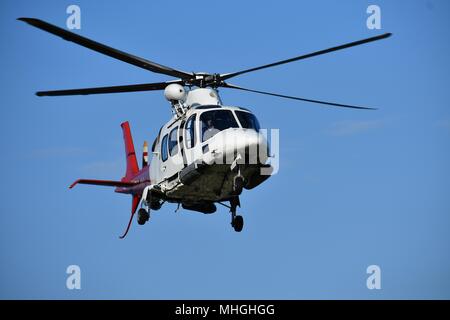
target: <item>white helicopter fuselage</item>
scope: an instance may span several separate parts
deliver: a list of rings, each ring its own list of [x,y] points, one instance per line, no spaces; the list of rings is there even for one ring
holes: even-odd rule
[[[116,187],[115,192],[132,195],[131,215],[125,232],[121,237],[125,237],[131,225],[136,210],[139,224],[144,224],[150,219],[150,210],[159,210],[164,202],[171,202],[181,204],[183,208],[208,214],[216,211],[215,201],[230,208],[231,224],[236,232],[243,231],[243,217],[237,214],[237,208],[240,204],[239,196],[243,188],[251,189],[262,183],[275,172],[270,164],[266,163],[269,154],[267,138],[263,133],[255,116],[247,109],[223,105],[216,88],[225,88],[239,90],[299,101],[338,107],[370,110],[374,108],[304,98],[245,88],[232,84],[229,80],[240,75],[380,40],[390,37],[392,33],[387,33],[275,62],[231,73],[188,72],[165,66],[108,46],[39,19],[21,16],[20,21],[79,45],[151,72],[167,75],[178,79],[162,82],[89,88],[43,91],[36,92],[36,96],[64,96],[132,92],[164,90],[164,95],[171,104],[174,116],[169,122],[162,127],[152,146],[152,161],[148,164],[148,145],[144,142],[142,166],[139,170],[130,127],[127,120],[121,124],[124,139],[126,159],[125,175],[120,180],[77,179],[70,187],[81,184]],[[184,87],[197,88],[186,92]],[[229,201],[229,206],[225,205],[223,201]]]
[[[150,165],[150,180],[153,185],[157,185],[167,201],[182,203],[187,205],[196,203],[224,201],[236,195],[234,183],[236,177],[242,177],[244,188],[251,189],[268,178],[260,175],[260,170],[265,164],[268,158],[268,146],[266,137],[260,132],[258,120],[249,110],[239,107],[223,106],[216,90],[209,88],[200,88],[188,92],[184,102],[185,110],[180,114],[175,113],[173,119],[163,126],[153,144],[152,149],[153,154]]]

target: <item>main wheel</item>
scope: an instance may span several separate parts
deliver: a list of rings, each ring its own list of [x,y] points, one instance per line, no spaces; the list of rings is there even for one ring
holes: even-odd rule
[[[243,228],[244,224],[244,221],[242,216],[238,215],[234,218],[233,223],[233,227],[236,232],[241,232]]]
[[[138,212],[137,220],[139,225],[143,225],[149,220],[150,216],[148,212],[143,208],[140,208]]]

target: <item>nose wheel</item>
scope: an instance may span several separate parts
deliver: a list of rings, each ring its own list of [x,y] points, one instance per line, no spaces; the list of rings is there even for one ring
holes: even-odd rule
[[[244,220],[242,216],[241,215],[237,215],[236,212],[237,206],[240,206],[239,198],[235,197],[230,200],[231,223],[231,225],[234,229],[237,232],[241,232],[243,228],[244,224]]]
[[[242,216],[240,215],[236,215],[232,220],[232,226],[236,232],[241,232],[242,230],[244,225],[244,221]]]
[[[149,211],[145,210],[144,208],[140,208],[137,214],[137,221],[139,225],[143,225],[149,220],[150,216]]]

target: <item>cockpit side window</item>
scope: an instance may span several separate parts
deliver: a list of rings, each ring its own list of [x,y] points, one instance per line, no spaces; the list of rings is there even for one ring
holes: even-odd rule
[[[175,128],[171,130],[173,131],[170,132],[168,145],[169,149],[169,152],[170,156],[174,156],[178,151],[178,144],[177,137],[178,127]]]
[[[152,152],[155,152],[155,150],[158,138],[155,138],[155,139],[152,145],[152,150],[151,148]]]
[[[237,117],[242,127],[242,128],[249,129],[253,129],[257,131],[261,130],[260,129],[260,125],[257,119],[252,113],[241,111],[235,111]]]
[[[185,129],[186,145],[187,148],[191,148],[195,146],[196,139],[195,132],[195,126],[196,114],[193,114],[188,120],[186,123]]]
[[[160,137],[162,129],[162,127],[161,127],[156,138],[155,139],[152,145],[152,152],[155,152],[156,146],[159,142],[160,141]]]
[[[168,150],[167,148],[168,136],[167,134],[163,137],[161,145],[161,157],[162,161],[166,161],[168,157]]]
[[[205,141],[211,138],[219,132],[229,128],[239,128],[238,124],[235,118],[230,110],[210,110],[202,113],[200,117],[201,128],[202,136],[202,141]]]

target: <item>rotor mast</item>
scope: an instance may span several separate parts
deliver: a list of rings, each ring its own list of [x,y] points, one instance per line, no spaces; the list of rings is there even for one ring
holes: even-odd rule
[[[171,104],[173,114],[175,114],[179,117],[185,114],[187,110],[198,105],[221,105],[222,103],[217,89],[211,88],[198,88],[186,91],[182,85],[176,83],[168,85],[165,89],[164,94],[166,98]]]

